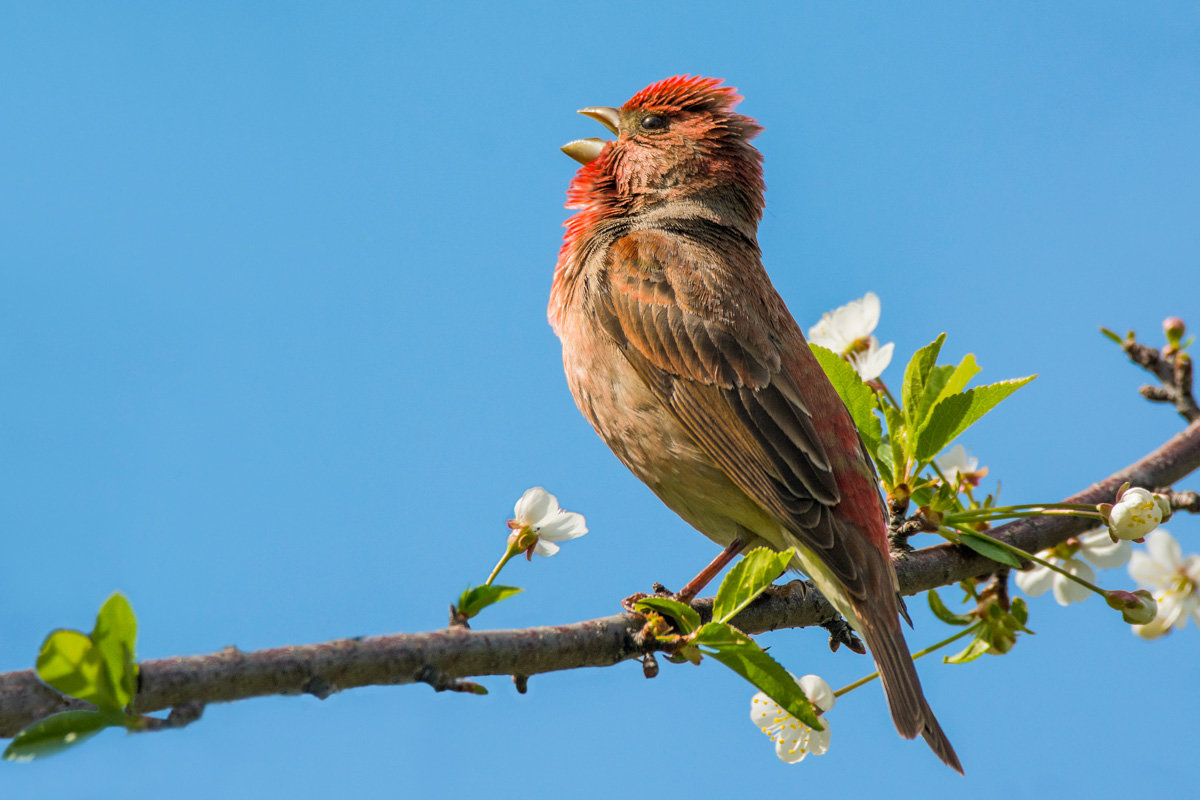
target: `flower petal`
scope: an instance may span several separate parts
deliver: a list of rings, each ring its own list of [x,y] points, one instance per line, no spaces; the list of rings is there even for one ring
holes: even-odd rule
[[[1181,567],[1184,573],[1193,584],[1200,586],[1200,555],[1196,554],[1191,554],[1184,558]]]
[[[808,699],[823,713],[832,708],[836,701],[836,696],[827,682],[819,676],[811,673],[799,679],[798,684]]]
[[[1164,529],[1157,529],[1148,534],[1146,538],[1146,551],[1155,562],[1173,572],[1183,565],[1183,560],[1181,547],[1171,534]]]
[[[1129,562],[1132,551],[1132,546],[1128,540],[1120,540],[1113,542],[1107,530],[1098,530],[1083,535],[1079,537],[1080,546],[1079,555],[1096,566],[1102,568],[1114,568],[1123,566]]]
[[[775,748],[777,756],[786,763],[797,763],[803,760],[809,753],[809,742],[813,729],[790,716],[787,722],[783,725],[781,730],[773,737],[776,744]]]
[[[978,466],[978,459],[969,457],[964,446],[959,443],[942,455],[934,459],[935,464],[952,483],[958,475],[975,471]]]
[[[1166,589],[1171,585],[1175,573],[1170,567],[1160,564],[1146,552],[1140,549],[1132,552],[1127,572],[1141,587],[1154,591]]]
[[[830,314],[825,314],[816,324],[809,329],[807,339],[812,343],[839,353],[845,348],[846,343],[840,339],[832,335],[830,331]]]
[[[1184,627],[1187,618],[1185,606],[1186,595],[1175,592],[1165,592],[1161,594],[1155,593],[1159,604],[1158,614],[1155,621],[1162,621],[1164,629]]]
[[[1088,589],[1060,574],[1055,573],[1053,589],[1055,599],[1059,604],[1064,606],[1085,600],[1092,592]],[[1095,574],[1091,567],[1085,562],[1073,558],[1065,560],[1061,566],[1068,572],[1090,582],[1095,582]]]
[[[863,336],[868,335],[873,332],[879,321],[881,314],[881,303],[879,297],[873,292],[868,291],[859,302],[858,318],[864,329]]]
[[[750,720],[764,731],[778,723],[780,716],[786,715],[781,706],[764,693],[760,691],[752,697],[750,712]]]
[[[890,363],[894,349],[894,343],[889,343],[880,347],[876,338],[872,336],[866,351],[851,353],[850,362],[857,372],[862,380],[869,381],[878,378]]]
[[[1031,597],[1039,597],[1052,588],[1055,573],[1047,567],[1039,565],[1028,570],[1017,572],[1014,577],[1015,583],[1025,594]]]
[[[809,753],[815,756],[823,755],[828,751],[830,742],[831,733],[829,721],[822,716],[820,720],[823,726],[823,730],[819,731],[810,729],[808,744]]]
[[[1135,634],[1144,639],[1153,639],[1160,638],[1168,632],[1168,628],[1163,623],[1160,609],[1160,615],[1152,622],[1145,625],[1133,625],[1132,629]]]
[[[1188,597],[1184,605],[1186,613],[1192,617],[1198,627],[1200,627],[1200,596],[1193,592]]]
[[[536,554],[541,556],[548,557],[555,555],[560,549],[560,547],[552,542],[545,541],[539,540],[535,545],[533,551]]]
[[[585,535],[588,531],[583,515],[575,512],[560,511],[550,518],[544,519],[537,531],[542,540],[555,542],[573,539]]]
[[[539,486],[528,489],[518,500],[513,508],[516,520],[523,525],[532,526],[543,518],[550,510],[552,505],[557,509],[557,500],[543,488]]]

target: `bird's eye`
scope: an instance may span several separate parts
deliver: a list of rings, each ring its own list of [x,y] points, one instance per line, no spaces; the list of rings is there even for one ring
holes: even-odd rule
[[[657,131],[667,128],[667,121],[664,116],[656,114],[651,114],[641,118],[639,125],[641,129],[648,131]]]

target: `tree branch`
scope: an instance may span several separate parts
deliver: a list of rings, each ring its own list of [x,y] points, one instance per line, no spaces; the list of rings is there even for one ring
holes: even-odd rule
[[[439,690],[472,691],[472,685],[461,678],[485,675],[529,675],[575,668],[609,666],[656,650],[655,642],[640,637],[641,618],[626,613],[566,625],[515,630],[471,630],[458,627],[432,632],[337,640],[321,644],[282,647],[245,653],[232,648],[206,655],[142,661],[136,705],[138,714],[184,706],[197,716],[199,705],[271,695],[310,694],[323,698],[336,691],[362,686],[424,682]],[[1199,420],[1136,463],[1068,498],[1067,502],[1092,504],[1111,500],[1124,482],[1146,487],[1169,486],[1200,467],[1200,424]],[[994,571],[996,564],[964,547],[946,544],[919,550],[896,561],[902,591],[909,595]],[[0,674],[0,736],[10,737],[27,725],[57,711],[90,706],[65,698],[39,681],[32,669]],[[733,621],[748,633],[821,624],[834,616],[833,610],[817,591],[799,590],[800,582],[794,582],[792,591],[768,592]],[[1064,515],[1023,519],[992,529],[991,534],[1030,552],[1045,549],[1095,526],[1088,520]],[[702,616],[711,616],[712,598],[693,603]]]
[[[1190,423],[1200,419],[1200,408],[1193,393],[1193,362],[1186,352],[1170,344],[1161,350],[1137,342],[1132,331],[1123,340],[1106,329],[1102,329],[1121,343],[1121,347],[1131,361],[1156,376],[1160,380],[1161,386],[1145,385],[1138,390],[1141,395],[1152,402],[1171,403],[1182,417]],[[1163,323],[1178,323],[1180,337],[1183,332],[1183,322],[1176,319],[1169,319]]]

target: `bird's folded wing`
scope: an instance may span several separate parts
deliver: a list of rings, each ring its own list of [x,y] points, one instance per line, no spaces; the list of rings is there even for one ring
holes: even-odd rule
[[[736,275],[738,245],[712,236],[703,239],[642,230],[628,234],[613,244],[587,295],[599,322],[644,382],[660,398],[710,458],[749,496],[780,519],[786,528],[825,562],[853,596],[864,592],[863,577],[853,555],[837,541],[838,522],[829,511],[841,498],[831,463],[794,377],[788,374],[778,340],[763,315],[761,299],[746,291],[747,275]]]

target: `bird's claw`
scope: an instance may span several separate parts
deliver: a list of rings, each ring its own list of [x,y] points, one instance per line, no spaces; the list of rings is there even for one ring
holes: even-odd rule
[[[785,598],[797,595],[801,598],[806,597],[810,588],[810,584],[806,581],[798,579],[794,579],[785,584],[773,584],[764,590],[763,594],[775,597]]]
[[[866,653],[866,648],[853,629],[840,615],[820,624],[830,634],[829,643],[831,651],[836,652],[840,646],[845,645],[852,651],[861,655]]]

